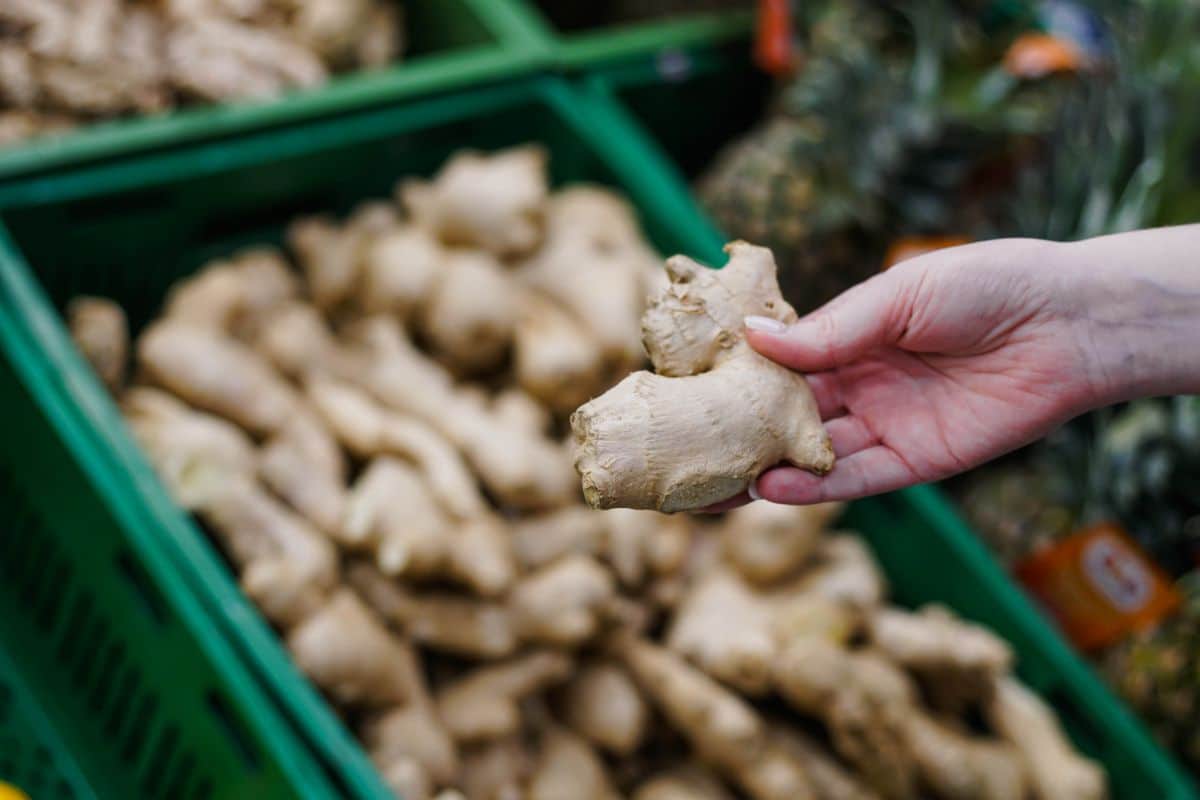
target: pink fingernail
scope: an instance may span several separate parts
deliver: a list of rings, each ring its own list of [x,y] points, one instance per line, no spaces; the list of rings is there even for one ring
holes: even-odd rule
[[[778,334],[784,332],[787,327],[784,323],[772,318],[763,316],[752,315],[744,317],[744,326],[750,329],[761,332]]]
[[[747,491],[750,498],[756,501],[762,499],[757,487],[757,479],[753,479],[749,485]]]

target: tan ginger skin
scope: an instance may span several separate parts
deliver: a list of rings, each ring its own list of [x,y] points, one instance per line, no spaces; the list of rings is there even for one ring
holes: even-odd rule
[[[726,246],[731,259],[722,270],[711,270],[680,255],[666,261],[670,285],[652,301],[643,318],[643,340],[656,373],[634,372],[612,389],[578,409],[570,418],[576,445],[576,464],[587,503],[600,509],[620,506],[672,512],[702,508],[742,493],[764,469],[784,461],[822,474],[833,468],[834,454],[804,377],[755,353],[745,340],[742,327],[745,315],[767,316],[789,324],[797,319],[794,310],[782,299],[775,278],[775,262],[769,250],[739,241]]]
[[[128,327],[124,311],[119,305],[107,299],[92,297],[79,297],[72,301],[67,308],[68,323],[72,338],[86,359],[111,393],[118,395],[124,386],[126,366],[130,345]]]
[[[615,662],[606,660],[587,664],[573,677],[564,690],[564,719],[570,727],[601,749],[619,755],[630,755],[641,745],[646,735],[649,722],[649,709],[638,688],[626,670]]]

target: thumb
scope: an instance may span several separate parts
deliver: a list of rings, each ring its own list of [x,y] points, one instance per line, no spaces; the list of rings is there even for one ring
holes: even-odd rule
[[[817,372],[833,369],[853,361],[873,349],[895,339],[894,331],[903,330],[903,324],[896,324],[902,304],[895,278],[889,270],[851,288],[830,302],[788,326],[766,317],[747,317],[745,321],[747,340],[756,351],[778,363],[801,372]]]

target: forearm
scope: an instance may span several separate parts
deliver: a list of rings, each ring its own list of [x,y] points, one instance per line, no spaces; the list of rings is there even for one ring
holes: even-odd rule
[[[1066,278],[1064,289],[1074,322],[1072,330],[1089,373],[1097,406],[1144,396],[1200,393],[1200,224],[1105,236],[1059,246]]]

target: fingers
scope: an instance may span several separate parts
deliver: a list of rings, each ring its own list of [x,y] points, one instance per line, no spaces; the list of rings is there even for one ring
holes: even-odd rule
[[[889,448],[882,446],[873,446],[839,460],[832,471],[823,477],[792,467],[776,467],[762,474],[756,482],[757,493],[765,500],[778,503],[800,505],[834,501],[845,501],[890,491],[919,483],[921,479]]]
[[[823,420],[838,416],[845,412],[845,403],[840,380],[836,372],[823,372],[821,373],[810,373],[804,376],[817,403],[819,414]]]
[[[878,444],[879,438],[858,416],[848,415],[828,421],[825,425],[826,430],[831,440],[835,455],[840,460],[874,445]]]
[[[853,287],[834,300],[789,326],[782,326],[773,320],[759,317],[747,317],[747,340],[758,352],[787,367],[807,373],[831,370],[851,362],[878,346],[894,339],[903,326],[901,319],[903,307],[900,272],[887,272]]]

